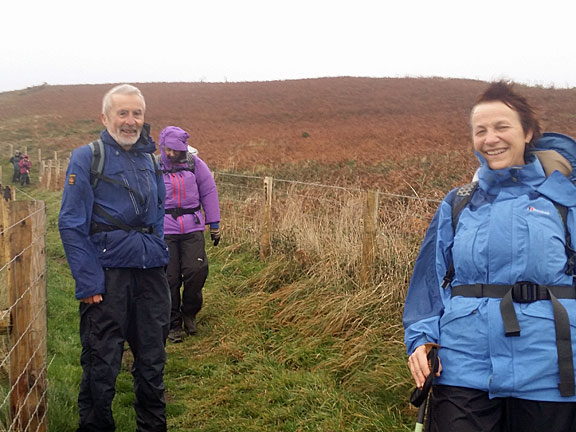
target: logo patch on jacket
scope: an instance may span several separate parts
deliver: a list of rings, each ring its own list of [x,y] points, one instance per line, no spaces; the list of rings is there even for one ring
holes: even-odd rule
[[[76,174],[71,174],[69,175],[68,184],[70,185],[74,185],[75,183],[76,178]]]
[[[537,209],[532,206],[528,207],[528,209],[531,212],[547,215],[549,215],[551,214],[547,211]]]

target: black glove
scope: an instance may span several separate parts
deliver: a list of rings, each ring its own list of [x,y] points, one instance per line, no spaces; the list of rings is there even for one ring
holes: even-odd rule
[[[219,243],[221,238],[221,234],[219,228],[211,228],[210,231],[210,236],[214,246],[217,246]]]

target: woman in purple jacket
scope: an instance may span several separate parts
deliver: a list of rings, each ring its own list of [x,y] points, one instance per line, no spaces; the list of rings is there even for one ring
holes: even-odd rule
[[[178,127],[168,126],[160,133],[159,142],[161,153],[161,163],[166,191],[164,227],[165,241],[170,251],[170,260],[166,270],[170,287],[172,302],[170,329],[168,340],[174,343],[182,342],[182,327],[188,335],[196,333],[196,315],[201,309],[203,300],[202,289],[208,275],[208,263],[205,251],[204,229],[207,223],[210,227],[210,235],[215,247],[220,241],[219,223],[220,219],[218,192],[214,179],[206,163],[197,156],[188,152],[188,133]]]

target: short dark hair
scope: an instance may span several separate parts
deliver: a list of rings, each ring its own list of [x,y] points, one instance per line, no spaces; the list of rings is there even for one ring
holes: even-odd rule
[[[528,103],[527,99],[514,91],[514,83],[501,81],[491,83],[487,89],[479,96],[474,105],[474,107],[482,103],[500,101],[515,111],[518,112],[524,133],[532,132],[532,137],[529,143],[527,143],[527,147],[532,147],[534,142],[538,140],[542,135],[540,123],[536,115],[534,108]]]

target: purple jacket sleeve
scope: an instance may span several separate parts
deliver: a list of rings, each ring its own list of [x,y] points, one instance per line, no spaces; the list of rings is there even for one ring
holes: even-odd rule
[[[214,178],[205,162],[195,155],[195,172],[198,188],[200,201],[205,213],[205,222],[208,224],[220,221],[220,213],[218,192]]]

